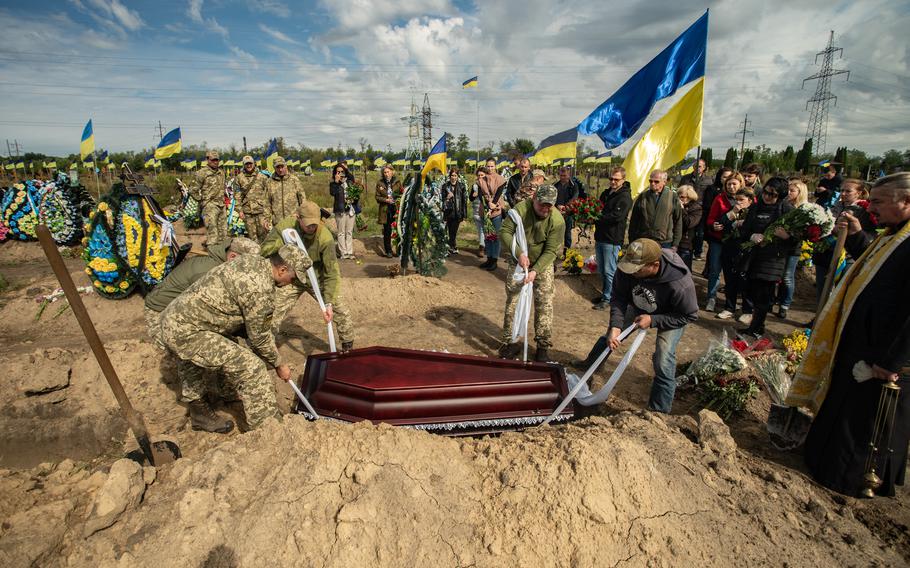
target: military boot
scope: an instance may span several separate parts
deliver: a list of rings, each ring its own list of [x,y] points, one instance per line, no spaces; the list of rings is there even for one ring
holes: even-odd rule
[[[534,360],[537,362],[549,362],[549,358],[548,349],[545,347],[537,347]]]
[[[499,357],[505,359],[513,359],[520,353],[522,349],[522,345],[518,343],[507,343],[509,344],[504,344],[499,348],[498,353]]]
[[[216,433],[228,433],[233,429],[234,425],[233,421],[220,418],[204,400],[196,400],[189,403],[189,414],[193,430],[197,430]]]
[[[346,353],[350,352],[353,348],[353,341],[345,341],[347,342],[342,342],[341,349],[341,353]]]

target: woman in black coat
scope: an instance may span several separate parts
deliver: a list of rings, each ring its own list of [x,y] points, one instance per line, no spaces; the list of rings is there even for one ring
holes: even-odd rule
[[[467,193],[465,184],[460,178],[457,168],[451,168],[448,179],[441,189],[442,208],[449,235],[449,255],[458,253],[456,237],[460,224],[467,216]]]
[[[774,177],[767,182],[757,203],[751,207],[740,231],[743,236],[755,244],[743,257],[741,268],[747,276],[749,295],[753,305],[752,319],[747,329],[739,330],[741,334],[758,338],[764,334],[766,317],[772,305],[776,283],[782,279],[787,258],[793,251],[798,243],[781,226],[774,230],[775,239],[765,243],[764,234],[767,228],[792,208],[787,199],[789,191],[789,182],[783,177]]]
[[[682,185],[677,190],[680,202],[683,208],[683,214],[682,218],[683,228],[681,240],[677,248],[677,252],[691,272],[692,264],[692,252],[694,236],[697,229],[701,223],[703,209],[696,192],[691,185]]]

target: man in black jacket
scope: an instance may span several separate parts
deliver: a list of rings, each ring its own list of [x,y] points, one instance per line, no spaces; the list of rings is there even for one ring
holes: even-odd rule
[[[557,197],[556,206],[563,215],[566,227],[564,242],[564,249],[569,249],[572,245],[572,232],[574,228],[574,217],[566,212],[566,206],[574,199],[579,197],[579,188],[571,177],[569,168],[565,167],[561,167],[558,171],[559,180],[554,184],[557,190]]]
[[[714,178],[709,174],[705,160],[699,158],[695,164],[695,168],[693,172],[682,177],[679,186],[688,185],[692,186],[698,197],[699,202],[703,201],[706,192],[714,185]],[[701,259],[703,251],[704,235],[704,223],[698,223],[692,237],[692,245],[691,250],[694,258]],[[708,212],[703,205],[704,215]]]
[[[657,328],[655,352],[652,359],[655,376],[652,385],[648,406],[649,410],[664,413],[670,413],[676,389],[676,348],[687,324],[698,320],[698,306],[695,288],[690,272],[680,257],[672,250],[662,249],[660,244],[650,239],[640,239],[631,243],[618,267],[618,271],[614,282],[608,343],[615,350],[619,345],[618,338],[623,328],[632,323],[641,329]],[[634,322],[628,322],[630,316],[634,316]]]
[[[602,291],[600,295],[593,299],[594,309],[603,310],[610,305],[612,285],[616,269],[619,252],[624,241],[629,212],[632,206],[631,188],[625,177],[625,169],[621,167],[614,167],[610,176],[610,188],[606,190],[599,196],[603,206],[602,215],[595,225],[596,260],[599,273],[602,279]]]
[[[833,165],[829,165],[827,170],[817,184],[817,188],[814,194],[817,203],[826,209],[830,208],[834,200],[835,194],[840,190],[842,179]]]
[[[530,184],[531,180],[531,167],[529,159],[522,157],[518,164],[518,171],[514,172],[508,179],[507,186],[504,197],[511,208],[520,200],[518,198],[521,188],[526,185]]]

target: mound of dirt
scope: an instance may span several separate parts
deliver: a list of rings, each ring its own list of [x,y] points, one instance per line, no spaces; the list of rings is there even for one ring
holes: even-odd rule
[[[798,475],[772,473],[739,453],[724,423],[705,410],[696,424],[690,417],[681,430],[652,414],[623,412],[611,418],[590,418],[572,425],[480,439],[452,439],[395,427],[315,422],[291,416],[160,470],[154,484],[77,480],[93,501],[64,500],[41,505],[69,517],[66,533],[46,531],[57,543],[43,552],[49,564],[147,566],[255,566],[259,565],[386,566],[503,566],[526,565],[571,566],[614,565],[626,561],[657,566],[704,565],[745,566],[768,564],[796,566],[901,564],[904,560],[843,508]],[[109,502],[112,485],[125,508],[144,491],[144,502],[106,528],[92,521],[100,501]],[[9,522],[0,536],[0,556],[10,553],[10,534],[22,528]]]

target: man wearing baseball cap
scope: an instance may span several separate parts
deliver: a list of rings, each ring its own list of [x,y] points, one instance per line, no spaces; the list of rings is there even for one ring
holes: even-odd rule
[[[649,410],[664,413],[670,413],[676,386],[676,349],[686,325],[697,320],[699,310],[694,284],[689,270],[682,259],[672,250],[663,248],[654,240],[643,238],[634,241],[629,245],[617,266],[618,270],[614,278],[611,302],[611,315],[608,336],[598,341],[602,349],[606,341],[614,349],[619,346],[618,336],[625,327],[633,323],[641,329],[655,328],[657,332],[655,352],[652,359],[654,375],[648,406]],[[634,317],[634,322],[628,321]]]
[[[279,378],[285,381],[291,380],[291,371],[279,354],[272,331],[272,315],[277,288],[284,287],[301,278],[313,262],[296,246],[285,245],[268,258],[252,254],[244,254],[209,271],[169,304],[162,313],[160,337],[165,346],[183,361],[211,371],[218,371],[236,390],[243,405],[249,429],[256,429],[268,418],[280,415],[273,381],[268,369],[274,368]],[[228,431],[227,424],[221,425],[203,397],[205,393],[193,388],[183,388],[182,399],[189,404],[191,414],[204,419],[208,431]],[[239,329],[245,329],[248,347],[237,343],[233,337]]]
[[[261,254],[266,257],[278,250],[283,244],[282,230],[292,228],[298,232],[312,262],[326,307],[324,318],[326,322],[334,321],[341,341],[341,352],[347,352],[353,348],[354,328],[350,312],[343,301],[341,287],[342,277],[336,253],[336,240],[329,228],[323,224],[320,209],[317,204],[311,201],[307,201],[297,209],[296,214],[287,217],[278,222],[265,238],[261,247]],[[315,294],[306,277],[302,275],[290,285],[276,290],[276,301],[272,318],[273,332],[277,335],[280,325],[301,295],[306,292],[315,299]]]
[[[273,163],[275,170],[271,177],[266,180],[266,192],[268,207],[266,215],[270,227],[286,217],[293,214],[306,200],[305,190],[296,175],[291,174],[283,157],[279,156],[274,159]]]
[[[537,188],[533,198],[519,202],[513,209],[520,215],[529,253],[523,255],[517,247],[518,259],[512,252],[512,245],[516,230],[516,224],[510,214],[503,223],[500,234],[509,262],[506,279],[506,304],[499,356],[510,360],[519,354],[522,346],[511,341],[513,319],[520,292],[525,283],[533,282],[534,318],[535,341],[537,346],[535,361],[548,362],[548,350],[551,346],[554,286],[554,264],[563,241],[565,229],[563,217],[555,206],[558,191],[551,185],[544,185]],[[517,281],[512,277],[517,265],[529,271],[524,281]]]
[[[242,157],[242,170],[234,179],[240,189],[241,207],[248,236],[254,241],[259,242],[264,238],[270,225],[266,215],[266,182],[268,178],[257,169],[254,159],[249,155]]]
[[[206,152],[207,165],[199,169],[195,176],[194,186],[190,195],[197,200],[206,230],[207,239],[205,243],[209,246],[225,241],[229,238],[225,209],[225,174],[220,168],[220,157],[217,151],[211,150]]]

